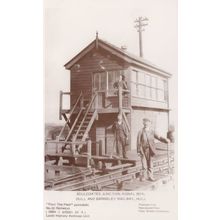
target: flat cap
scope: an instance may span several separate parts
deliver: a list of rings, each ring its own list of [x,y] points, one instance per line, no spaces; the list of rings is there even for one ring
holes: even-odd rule
[[[147,118],[143,118],[143,122],[147,122],[147,121],[151,122],[151,120]]]

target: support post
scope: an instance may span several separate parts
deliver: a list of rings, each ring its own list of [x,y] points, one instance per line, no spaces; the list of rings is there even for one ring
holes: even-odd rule
[[[95,96],[96,94],[95,101],[95,109],[98,109],[98,95],[100,94],[96,93],[98,94],[94,93]]]
[[[169,147],[169,143],[167,143],[167,151],[168,165],[168,174],[170,174],[170,158],[169,149],[170,151]]]
[[[100,156],[101,149],[102,145],[102,140],[99,140],[96,144],[96,156]]]
[[[99,154],[101,157],[104,153],[105,155],[105,149],[103,149],[103,144],[102,140],[99,140]]]
[[[73,142],[72,140],[71,152],[73,156],[75,153],[75,149],[76,147],[74,141],[75,137],[74,139],[74,134],[73,134],[72,138]]]
[[[123,107],[123,103],[121,102],[123,102],[122,91],[122,87],[119,82],[119,86],[118,90],[119,94],[118,93],[119,99],[119,114],[122,114]]]
[[[59,120],[62,120],[62,109],[63,97],[63,93],[61,90],[59,96],[60,96],[59,101],[60,101],[59,106]]]
[[[58,153],[59,149],[58,143],[56,143],[56,153]],[[57,135],[56,137],[56,141],[59,141],[59,139]]]
[[[91,166],[90,162],[91,160],[92,153],[91,149],[92,151],[91,146],[91,140],[88,140],[87,145],[87,168],[90,168]]]

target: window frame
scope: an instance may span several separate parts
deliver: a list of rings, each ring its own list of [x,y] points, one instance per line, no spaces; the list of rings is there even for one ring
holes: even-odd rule
[[[115,82],[119,79],[120,74],[124,74],[125,72],[125,70],[123,69],[111,69],[113,70],[103,71],[99,71],[93,72],[93,80],[92,87],[93,91],[101,92],[105,92],[106,97],[115,97],[118,95],[114,92],[110,92],[110,91],[114,91],[114,88],[110,89],[108,88],[110,87],[109,80],[109,74],[114,73],[113,80],[114,81],[112,85],[113,86]],[[105,81],[106,87],[105,89],[101,89],[101,74],[106,74]],[[98,90],[95,86],[95,75],[98,74]]]
[[[141,71],[134,69],[132,69],[131,74],[136,74],[136,77],[131,76],[131,87],[133,87],[133,85],[136,89],[135,95],[132,91],[132,96],[135,97],[139,98],[143,98],[147,100],[155,101],[159,102],[168,103],[168,90],[167,86],[168,84],[168,80],[165,78],[153,75],[147,72]],[[139,82],[138,76],[139,74],[137,73],[141,73],[145,75],[144,80],[144,82]],[[164,89],[160,88],[159,89],[158,80],[162,80],[164,85]],[[145,87],[144,94],[144,96],[141,96],[139,87],[140,87],[143,86]],[[162,91],[163,93],[164,98],[160,100],[158,95],[159,91]],[[155,85],[152,85],[152,79],[155,79]],[[150,90],[150,92],[149,97],[147,94],[146,90]],[[153,96],[153,91],[155,91],[155,98],[151,97]],[[146,78],[149,77],[149,82],[148,84]],[[136,79],[135,81],[133,80]]]

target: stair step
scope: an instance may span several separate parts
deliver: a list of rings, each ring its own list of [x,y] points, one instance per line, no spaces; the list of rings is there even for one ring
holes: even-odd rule
[[[92,116],[90,117],[88,117],[84,120],[91,120]]]
[[[86,119],[83,124],[85,123],[89,123],[91,119]],[[80,122],[76,124],[76,128],[78,125],[78,128],[81,123],[81,120]]]
[[[83,135],[78,135],[77,138],[81,137],[82,139]]]
[[[81,128],[87,128],[87,126],[86,125],[82,125]],[[80,126],[76,127],[78,130],[79,127]]]

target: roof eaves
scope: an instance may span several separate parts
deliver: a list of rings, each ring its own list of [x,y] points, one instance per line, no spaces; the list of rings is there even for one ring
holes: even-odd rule
[[[123,56],[119,56],[127,62],[137,64],[135,65],[141,64],[148,68],[152,70],[161,72],[165,74],[169,77],[170,77],[173,75],[166,71],[165,71],[158,67],[153,64],[152,64],[146,60],[142,59],[144,58],[137,57],[132,54],[128,53],[127,51],[123,51],[121,48],[117,47],[106,41],[99,39],[101,45],[104,44],[108,47],[110,47],[120,53]],[[116,53],[115,55],[117,56],[118,54]],[[105,49],[107,49],[106,47]],[[134,61],[136,62],[133,62]]]
[[[69,61],[64,65],[65,68],[69,70],[75,63],[85,55],[91,50],[95,47],[95,40],[93,41],[86,47],[80,52]]]

